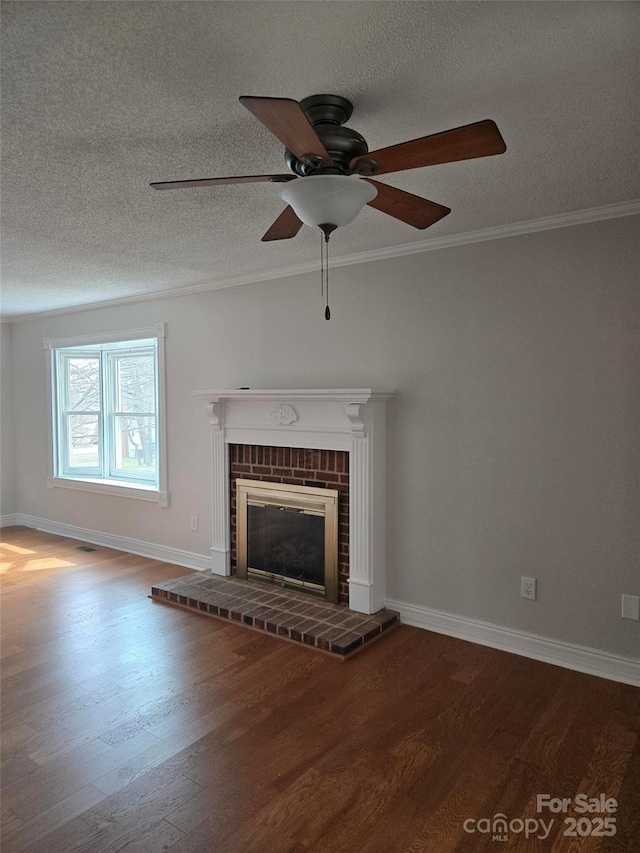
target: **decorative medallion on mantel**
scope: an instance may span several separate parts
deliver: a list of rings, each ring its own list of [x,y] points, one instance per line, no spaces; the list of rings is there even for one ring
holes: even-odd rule
[[[291,405],[284,403],[279,403],[275,405],[270,414],[270,419],[272,423],[286,426],[298,420],[298,415]]]

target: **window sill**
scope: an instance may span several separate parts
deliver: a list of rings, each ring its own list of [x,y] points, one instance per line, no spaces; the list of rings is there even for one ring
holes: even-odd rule
[[[108,494],[153,502],[164,508],[169,507],[169,493],[159,491],[156,487],[127,483],[115,483],[111,480],[93,479],[78,479],[55,477],[50,477],[47,482],[49,488],[66,488],[97,493]]]

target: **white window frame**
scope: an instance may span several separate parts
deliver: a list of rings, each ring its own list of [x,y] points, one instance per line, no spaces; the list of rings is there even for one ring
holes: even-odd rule
[[[165,352],[166,323],[159,323],[150,328],[129,330],[106,335],[92,335],[61,339],[44,338],[44,347],[47,358],[48,381],[49,471],[48,488],[67,488],[116,495],[158,503],[162,507],[169,507],[169,495],[167,487],[166,401]],[[104,355],[109,360],[127,351],[127,341],[148,341],[150,346],[155,346],[157,354],[157,396],[156,405],[157,419],[156,452],[158,475],[157,484],[146,483],[141,479],[134,483],[121,480],[118,475],[113,473],[111,461],[106,461],[110,473],[108,479],[84,475],[74,477],[73,472],[58,470],[59,463],[58,440],[60,393],[61,384],[57,372],[58,351],[64,358],[64,350],[80,347],[87,347],[86,355],[91,355],[91,348],[111,347]],[[105,393],[113,394],[114,390],[108,381]],[[103,453],[110,453],[110,449],[104,446]]]

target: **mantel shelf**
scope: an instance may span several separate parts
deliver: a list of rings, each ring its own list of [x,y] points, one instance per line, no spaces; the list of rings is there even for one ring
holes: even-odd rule
[[[291,400],[306,401],[328,401],[350,403],[365,403],[371,401],[389,401],[394,395],[394,391],[383,389],[358,388],[354,389],[263,389],[239,388],[231,389],[197,390],[192,392],[193,396],[199,399],[210,402],[222,402],[226,400],[248,400],[271,401]]]

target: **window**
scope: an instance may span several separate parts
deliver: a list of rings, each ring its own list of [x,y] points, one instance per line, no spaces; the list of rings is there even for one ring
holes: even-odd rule
[[[52,485],[75,487],[126,494],[166,504],[163,415],[164,323],[152,330],[137,330],[137,334],[153,332],[153,336],[137,337],[135,332],[123,333],[118,340],[85,338],[68,341],[44,341],[51,354],[52,388]]]

